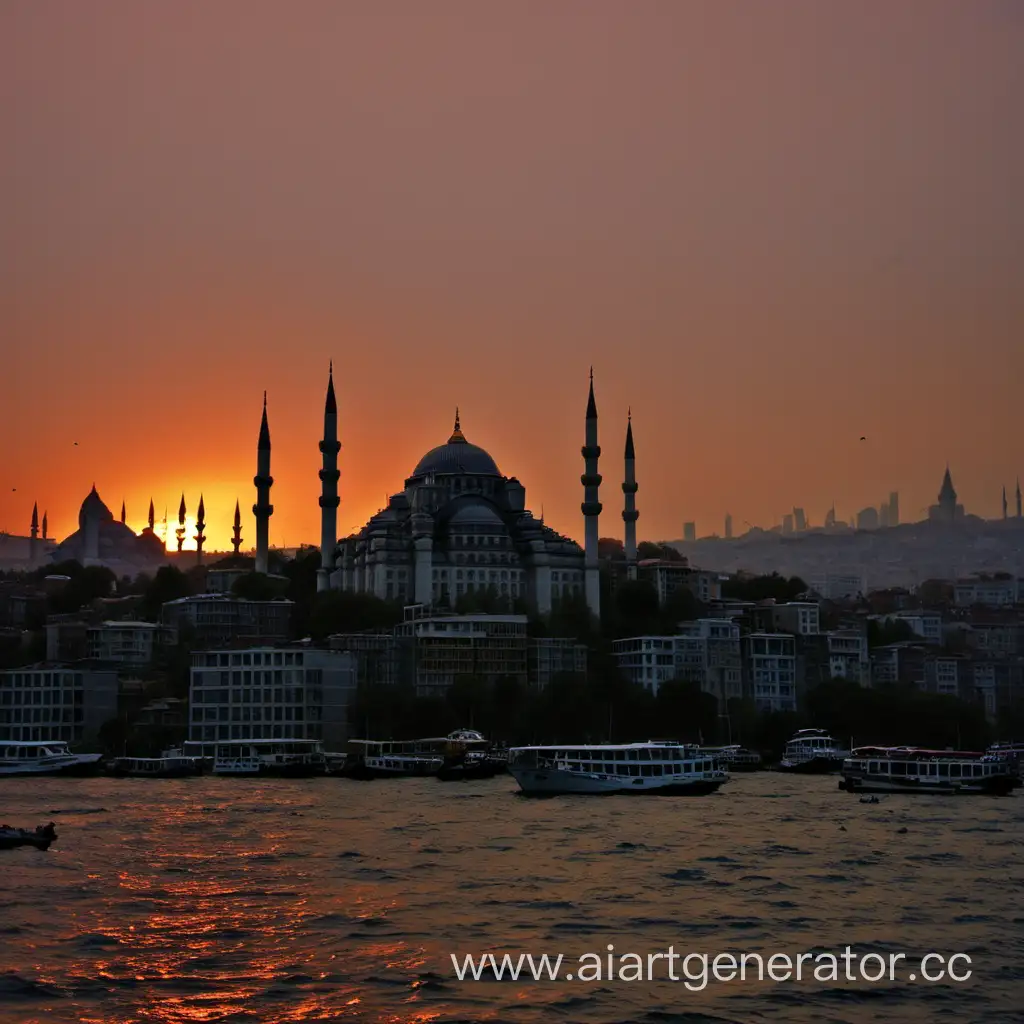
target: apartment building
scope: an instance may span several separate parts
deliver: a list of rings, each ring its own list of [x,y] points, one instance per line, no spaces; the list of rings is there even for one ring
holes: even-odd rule
[[[150,665],[162,648],[173,645],[176,641],[176,630],[171,626],[141,621],[124,620],[120,621],[109,621],[86,628],[86,655],[88,659],[128,666],[139,667]]]
[[[188,631],[198,645],[213,647],[234,643],[281,643],[287,641],[294,602],[283,598],[268,601],[248,600],[221,593],[203,593],[170,601],[163,605],[160,618],[161,624]]]
[[[795,711],[797,706],[796,674],[797,670],[796,639],[792,634],[772,633],[753,633],[743,638],[748,672],[749,690],[759,711]]]
[[[95,741],[101,726],[118,714],[118,678],[115,670],[62,665],[43,664],[0,672],[0,738],[26,741],[63,740],[73,744]]]

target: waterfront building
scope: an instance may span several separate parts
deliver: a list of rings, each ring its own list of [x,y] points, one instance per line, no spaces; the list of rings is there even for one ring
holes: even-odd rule
[[[126,666],[140,667],[150,665],[160,650],[176,643],[178,634],[174,628],[164,624],[130,620],[104,622],[86,627],[85,634],[87,659]]]
[[[676,561],[661,559],[644,559],[638,562],[637,575],[639,580],[651,582],[658,595],[659,604],[664,605],[677,590],[684,589],[689,590],[697,600],[706,603],[719,599],[721,595],[720,574],[700,569],[690,566],[686,560]]]
[[[102,725],[118,715],[118,676],[115,670],[88,666],[44,663],[0,672],[0,738],[15,741],[61,740],[71,744],[95,741]]]
[[[267,643],[282,642],[288,639],[294,601],[282,598],[266,601],[244,599],[221,593],[204,593],[181,598],[167,602],[161,607],[160,622],[181,632],[185,627],[196,643],[205,646],[217,646],[233,643]]]
[[[793,635],[776,633],[753,633],[743,638],[749,690],[758,709],[764,711],[795,711],[797,706],[796,675],[796,643]]]
[[[202,745],[202,756],[214,756],[217,743],[273,739],[322,741],[327,749],[341,749],[351,735],[348,710],[356,689],[356,662],[348,653],[313,648],[260,646],[252,648],[196,651],[191,658],[189,740]]]

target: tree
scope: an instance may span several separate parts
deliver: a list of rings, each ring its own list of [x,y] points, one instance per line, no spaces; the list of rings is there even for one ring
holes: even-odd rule
[[[905,620],[897,618],[891,619],[869,619],[867,625],[867,636],[869,648],[873,648],[906,641],[921,640]]]
[[[316,642],[321,642],[333,633],[380,632],[389,631],[402,620],[403,612],[401,607],[394,602],[387,602],[367,593],[330,590],[316,594],[311,607],[309,622],[309,634]]]
[[[148,621],[155,621],[159,618],[162,606],[167,602],[193,595],[192,585],[184,573],[175,566],[165,565],[160,567],[144,592],[142,604],[143,614]]]
[[[762,601],[772,599],[778,602],[795,601],[808,590],[807,584],[797,576],[786,578],[774,571],[773,573],[754,577],[732,577],[722,583],[722,597],[748,601]]]
[[[237,578],[232,585],[232,594],[239,598],[252,601],[269,601],[280,595],[282,589],[280,585],[262,573],[251,572]]]

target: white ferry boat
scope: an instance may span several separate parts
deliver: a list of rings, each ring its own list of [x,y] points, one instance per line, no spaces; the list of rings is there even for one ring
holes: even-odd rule
[[[176,778],[201,775],[203,771],[203,759],[196,757],[166,756],[158,758],[142,758],[120,757],[113,760],[108,767],[109,774],[119,777],[159,778]]]
[[[252,739],[240,741],[215,742],[212,754],[212,772],[216,775],[307,777],[326,774],[326,761],[321,742],[317,740],[278,739]],[[199,758],[210,756],[207,748],[212,745],[201,741],[186,741],[183,746],[185,756]]]
[[[825,731],[818,729],[800,729],[786,745],[783,758],[779,765],[780,771],[808,774],[827,774],[841,770],[844,760],[849,756],[850,751],[842,748],[838,742]]]
[[[424,739],[403,741],[349,740],[346,761],[340,773],[350,778],[363,779],[434,776],[444,764],[449,741],[447,737],[434,737]]]
[[[731,744],[726,746],[716,747],[700,747],[701,752],[719,761],[724,768],[730,772],[743,771],[754,771],[762,768],[762,759],[760,754],[736,744]]]
[[[17,775],[74,775],[95,774],[99,769],[102,754],[74,754],[69,750],[67,742],[54,740],[50,741],[0,741],[0,776]]]
[[[843,764],[840,787],[852,793],[910,793],[1007,795],[1016,785],[1016,777],[1012,766],[1005,756],[980,752],[940,751],[908,747],[862,747],[853,751]]]
[[[1020,788],[1024,779],[1024,743],[1018,742],[998,742],[990,745],[986,753],[1003,757],[1009,762],[1011,769],[1015,775],[1017,788]]]
[[[670,741],[650,741],[632,744],[535,746],[510,748],[508,770],[515,778],[524,793],[532,795],[609,794],[615,793],[701,795],[716,791],[730,777],[715,758],[702,754],[699,748]]]

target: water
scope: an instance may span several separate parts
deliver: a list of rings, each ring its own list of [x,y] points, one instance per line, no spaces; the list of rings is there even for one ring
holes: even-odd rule
[[[759,774],[737,776],[717,795],[702,798],[640,797],[522,799],[510,777],[483,782],[199,779],[173,780],[5,780],[0,788],[0,820],[25,825],[55,820],[60,837],[50,851],[0,851],[0,1021],[123,1024],[211,1022],[588,1022],[758,1024],[1020,1021],[1024,957],[1024,798],[885,797],[875,806],[836,790],[836,778]],[[969,954],[973,975],[969,983],[714,981],[697,993],[659,973],[654,981],[457,981],[450,953],[603,954],[610,942],[618,953],[705,952],[857,952]]]

